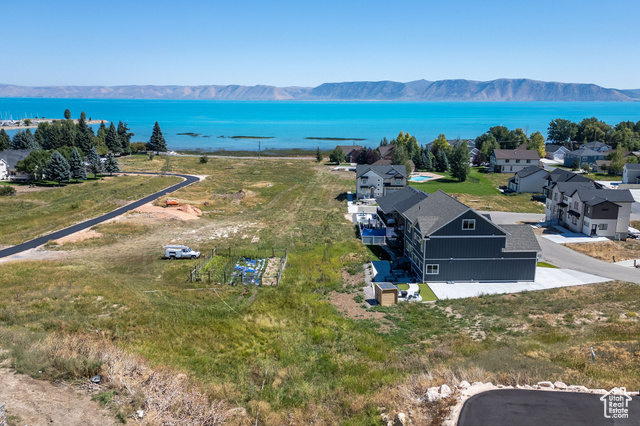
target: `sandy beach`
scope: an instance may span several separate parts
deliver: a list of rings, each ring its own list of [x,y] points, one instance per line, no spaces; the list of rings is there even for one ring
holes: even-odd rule
[[[5,126],[0,125],[0,129],[9,130],[14,130],[35,129],[38,127],[38,124],[44,122],[51,123],[55,121],[66,121],[63,119],[31,119],[33,124],[27,126],[23,125]],[[104,121],[106,126],[110,122],[106,120],[86,120],[87,124],[92,125],[97,125]],[[71,120],[77,124],[78,120],[76,119]]]

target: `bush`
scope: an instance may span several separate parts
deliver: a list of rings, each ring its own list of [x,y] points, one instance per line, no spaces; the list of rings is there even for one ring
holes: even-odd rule
[[[10,186],[1,186],[0,189],[0,196],[11,196],[16,194],[16,191],[14,187]]]
[[[202,155],[199,160],[199,161],[201,164],[205,164],[209,162],[208,156],[204,155]]]

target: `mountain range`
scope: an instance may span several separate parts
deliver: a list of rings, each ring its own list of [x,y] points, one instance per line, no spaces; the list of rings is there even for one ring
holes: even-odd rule
[[[310,101],[327,100],[388,101],[602,101],[625,102],[640,101],[640,89],[626,90],[606,88],[593,84],[546,82],[527,79],[500,79],[489,81],[477,81],[457,79],[435,81],[419,80],[405,83],[389,81],[325,83],[315,87],[280,87],[264,85],[250,86],[232,85],[168,86],[140,85],[114,86],[44,86],[34,87],[0,84],[0,97],[55,98],[134,99],[189,99],[218,100],[293,100]]]

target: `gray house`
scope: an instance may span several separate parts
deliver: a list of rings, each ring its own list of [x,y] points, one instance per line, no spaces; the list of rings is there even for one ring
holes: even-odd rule
[[[412,270],[423,282],[474,281],[494,282],[501,281],[534,281],[538,253],[540,248],[531,228],[525,225],[496,225],[489,218],[478,213],[440,190],[401,212],[404,219],[404,254],[410,261]]]
[[[564,166],[569,167],[574,167],[577,160],[579,168],[585,163],[591,166],[595,165],[597,160],[606,160],[606,154],[585,147],[565,154]]]
[[[543,187],[545,186],[549,172],[542,168],[535,166],[530,166],[515,173],[515,175],[508,180],[508,189],[513,192],[522,193],[539,193],[543,192]]]
[[[640,163],[626,163],[623,169],[623,173],[622,184],[640,184]]]
[[[540,165],[540,158],[536,150],[529,150],[523,145],[514,150],[500,149],[495,149],[491,155],[489,161],[489,170],[498,173],[514,173],[533,165],[538,166]]]
[[[556,161],[563,162],[566,154],[571,151],[562,145],[546,144],[545,147],[545,158]]]
[[[5,165],[0,167],[0,180],[25,180],[29,178],[27,175],[21,173],[16,170],[16,164],[21,160],[27,157],[31,152],[31,150],[5,150],[0,152],[0,159],[4,161]]]
[[[407,179],[407,173],[405,165],[356,165],[356,193],[358,199],[369,198],[376,198],[384,196],[394,191],[400,190],[406,187]]]
[[[605,152],[611,150],[612,148],[611,146],[597,141],[592,141],[594,142],[590,142],[580,145],[580,148],[585,148],[590,149],[597,152]]]

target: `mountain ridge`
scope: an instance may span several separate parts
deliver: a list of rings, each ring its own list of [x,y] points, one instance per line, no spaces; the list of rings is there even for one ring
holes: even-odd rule
[[[504,79],[486,81],[456,79],[432,81],[418,80],[404,83],[392,81],[365,81],[324,83],[315,87],[305,87],[297,86],[281,87],[266,85],[245,86],[241,85],[197,85],[193,86],[165,85],[74,86],[23,86],[7,84],[0,84],[0,97],[126,99],[164,99],[249,100],[253,101],[266,100],[335,101],[343,100],[362,101],[493,101],[510,102],[533,101],[573,101],[584,102],[597,101],[630,102],[640,101],[640,89],[625,90],[602,87],[594,84],[549,82],[526,79]]]

